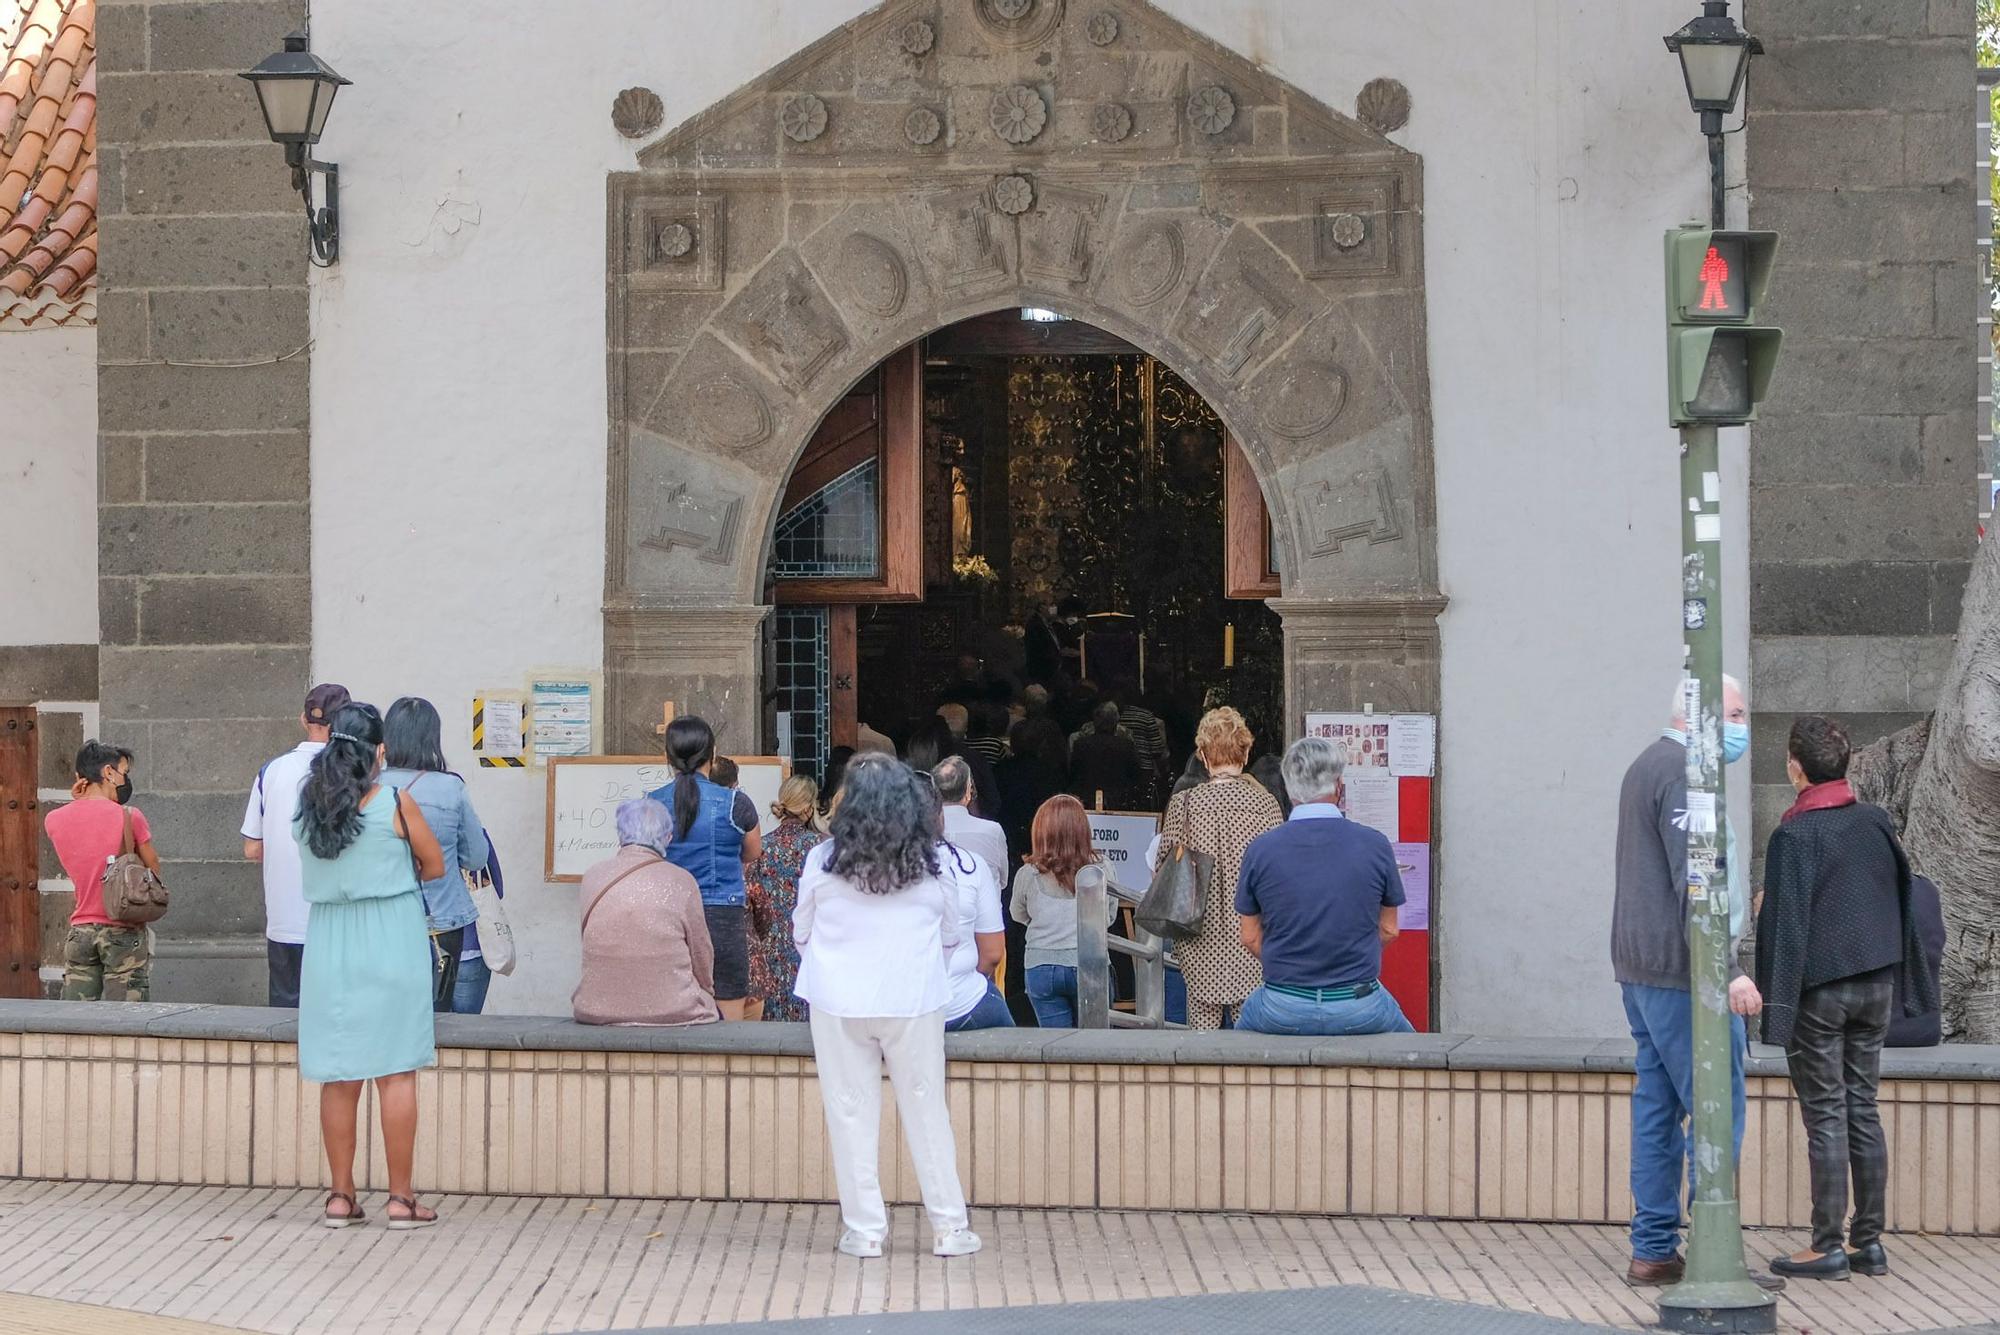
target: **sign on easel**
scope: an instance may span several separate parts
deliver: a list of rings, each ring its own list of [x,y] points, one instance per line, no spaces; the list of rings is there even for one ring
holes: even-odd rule
[[[617,852],[616,811],[621,804],[671,784],[676,772],[660,757],[588,756],[548,759],[544,878],[553,882],[577,882],[588,867]],[[760,827],[767,833],[777,825],[770,811],[790,770],[789,762],[780,756],[730,756],[739,766],[739,788],[753,800],[760,815]]]

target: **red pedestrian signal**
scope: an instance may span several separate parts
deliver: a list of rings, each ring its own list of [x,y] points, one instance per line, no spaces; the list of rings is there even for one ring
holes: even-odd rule
[[[1670,230],[1665,237],[1669,349],[1668,368],[1670,421],[1678,425],[1697,423],[1738,424],[1754,420],[1757,404],[1767,393],[1781,338],[1780,331],[1762,324],[1760,314],[1777,245],[1776,234],[1764,231],[1725,231],[1692,225]]]
[[[1703,288],[1698,310],[1726,313],[1729,308],[1723,292],[1723,285],[1732,273],[1730,266],[1720,253],[1718,247],[1711,245],[1707,250],[1705,258],[1698,275]]]

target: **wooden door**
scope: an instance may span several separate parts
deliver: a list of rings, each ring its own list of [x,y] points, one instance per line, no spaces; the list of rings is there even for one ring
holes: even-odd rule
[[[36,999],[42,996],[41,975],[40,897],[38,881],[39,837],[37,714],[34,706],[0,706],[0,997]]]
[[[1232,599],[1262,599],[1279,597],[1282,584],[1276,567],[1271,517],[1255,473],[1240,444],[1230,434],[1224,437],[1224,561],[1225,597]]]

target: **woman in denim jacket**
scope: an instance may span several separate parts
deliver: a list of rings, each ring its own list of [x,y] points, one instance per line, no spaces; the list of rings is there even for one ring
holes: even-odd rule
[[[421,885],[433,947],[434,971],[434,1011],[451,1011],[467,929],[476,923],[477,913],[462,872],[478,871],[487,865],[488,840],[462,779],[448,770],[442,753],[440,715],[431,703],[419,697],[406,697],[396,700],[383,720],[385,767],[380,782],[404,792],[416,803],[436,836],[444,856],[444,874]]]

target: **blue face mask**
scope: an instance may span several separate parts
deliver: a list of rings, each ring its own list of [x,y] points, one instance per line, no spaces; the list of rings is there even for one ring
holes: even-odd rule
[[[1725,763],[1734,763],[1746,754],[1749,744],[1749,729],[1747,724],[1734,722],[1724,722],[1722,733],[1722,749]]]

